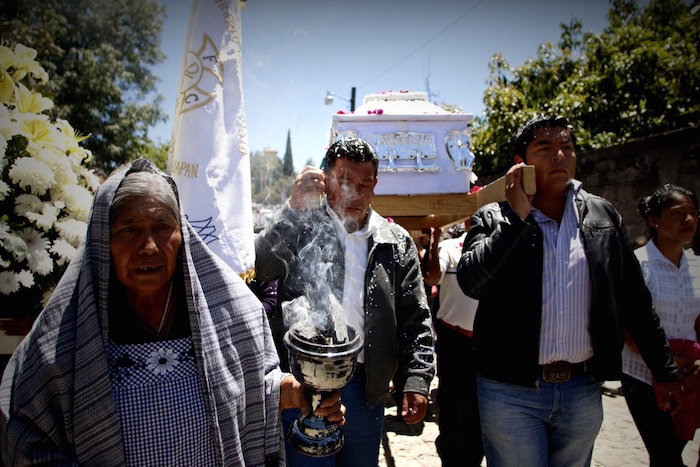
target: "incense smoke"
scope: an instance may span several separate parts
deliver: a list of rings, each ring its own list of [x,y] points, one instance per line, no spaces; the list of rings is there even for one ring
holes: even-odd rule
[[[286,328],[298,323],[302,323],[300,331],[304,337],[309,338],[320,335],[334,339],[337,343],[347,341],[347,330],[344,312],[338,298],[342,293],[343,282],[342,270],[339,275],[334,272],[333,264],[344,264],[343,257],[344,253],[338,239],[335,225],[321,207],[295,213],[300,217],[293,221],[277,218],[275,230],[297,232],[301,228],[299,238],[312,239],[294,255],[281,238],[273,247],[273,253],[285,261],[286,269],[285,283],[290,289],[302,292],[301,296],[294,300],[282,303],[283,320]]]

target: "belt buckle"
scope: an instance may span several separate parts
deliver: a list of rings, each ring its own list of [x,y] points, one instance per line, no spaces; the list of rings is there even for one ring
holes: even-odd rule
[[[572,368],[571,363],[564,361],[557,361],[544,365],[542,373],[543,380],[549,383],[561,383],[566,382],[570,379],[572,372]]]

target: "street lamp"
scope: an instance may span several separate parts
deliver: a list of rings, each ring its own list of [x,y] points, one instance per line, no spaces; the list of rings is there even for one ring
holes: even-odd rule
[[[325,105],[331,105],[335,96],[350,103],[350,112],[354,112],[355,108],[356,88],[352,86],[351,91],[351,98],[349,99],[345,98],[342,96],[335,93],[328,89],[327,94],[325,98]]]

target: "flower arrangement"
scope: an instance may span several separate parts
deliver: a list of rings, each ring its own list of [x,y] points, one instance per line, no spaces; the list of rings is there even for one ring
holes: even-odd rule
[[[13,49],[0,44],[0,151],[2,155],[0,162],[0,298],[3,304],[0,317],[32,322],[43,308],[86,232],[88,216],[93,196],[100,183],[94,173],[85,165],[91,158],[91,152],[78,144],[86,138],[77,134],[67,121],[59,119],[51,120],[47,113],[53,106],[53,102],[32,88],[49,81],[48,74],[35,59],[38,52],[18,43]]]

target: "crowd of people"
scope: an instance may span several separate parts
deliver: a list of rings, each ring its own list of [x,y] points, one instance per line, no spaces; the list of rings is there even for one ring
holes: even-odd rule
[[[430,382],[438,371],[439,434],[435,446],[444,466],[481,466],[484,455],[489,466],[551,465],[588,466],[602,421],[601,385],[604,380],[621,380],[625,398],[654,466],[683,465],[680,454],[700,423],[700,261],[688,247],[697,237],[698,199],[689,189],[667,184],[640,201],[638,208],[648,230],[648,242],[635,250],[620,215],[608,201],[584,190],[576,175],[576,135],[566,117],[540,116],[524,124],[514,136],[514,165],[506,172],[506,201],[482,206],[469,220],[445,233],[437,227],[426,232],[426,244],[416,243],[407,230],[371,209],[380,161],[370,143],[357,138],[342,138],[328,148],[320,168],[307,166],[297,175],[289,201],[256,237],[256,279],[248,284],[208,249],[185,219],[173,179],[142,158],[112,173],[95,194],[87,235],[48,304],[7,365],[0,388],[0,448],[4,465],[216,465],[377,466],[387,397],[392,391],[405,424],[420,424],[427,412]],[[312,413],[308,390],[291,374],[283,336],[295,322],[288,305],[319,290],[320,281],[364,342],[351,381],[344,387],[326,395],[313,414],[343,426],[344,446],[335,454],[319,457],[302,454],[289,441],[289,430],[298,415]],[[535,166],[537,193],[527,196],[521,182],[524,164]]]

